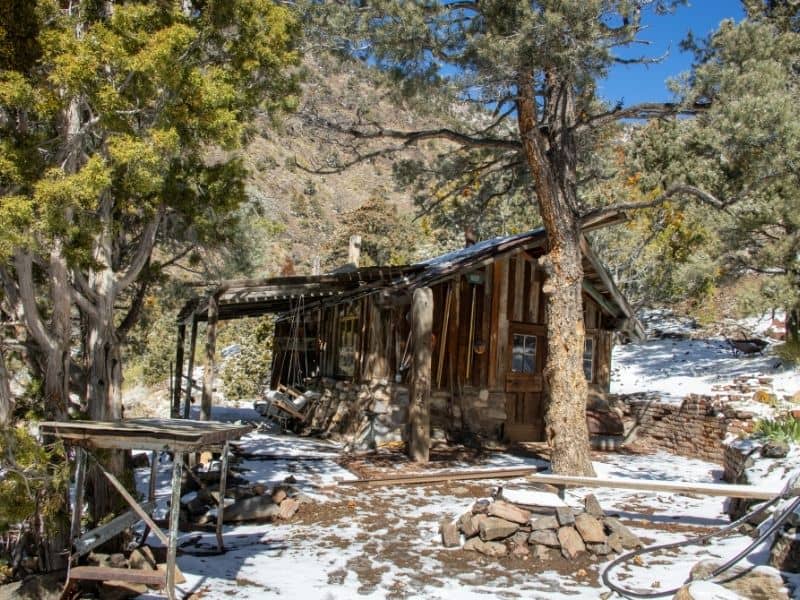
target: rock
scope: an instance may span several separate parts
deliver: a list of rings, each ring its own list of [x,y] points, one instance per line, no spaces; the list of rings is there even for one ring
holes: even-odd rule
[[[785,531],[778,534],[770,552],[770,565],[783,571],[794,573],[800,573],[800,536],[794,531],[787,532]]]
[[[266,486],[262,484],[256,484],[252,486],[253,493],[260,496],[265,494],[267,490]]]
[[[40,574],[28,576],[23,581],[17,581],[4,585],[0,586],[0,600],[58,600],[62,597],[64,573],[60,573]]]
[[[286,498],[280,503],[280,507],[277,517],[283,520],[288,520],[296,513],[300,506],[299,502],[292,498]]]
[[[460,535],[457,524],[451,521],[446,521],[441,524],[440,530],[442,537],[442,544],[447,548],[460,546]]]
[[[491,501],[487,499],[482,499],[477,501],[473,505],[472,510],[473,514],[487,514]]]
[[[610,549],[614,552],[619,554],[623,552],[624,548],[622,544],[621,537],[618,533],[611,533],[607,539],[607,543]]]
[[[682,586],[673,597],[673,600],[744,600],[742,597],[718,584],[704,581],[698,581]]]
[[[625,549],[633,549],[642,546],[642,544],[638,537],[634,534],[624,525],[617,519],[612,517],[611,517],[605,517],[604,522],[605,526],[609,533],[609,543],[612,544],[612,549],[614,549],[611,539],[612,535],[616,534],[619,544]]]
[[[725,573],[725,577],[730,579],[720,585],[726,589],[735,593],[744,598],[768,598],[772,600],[790,600],[789,595],[779,571],[772,567],[758,566],[750,570],[744,567],[735,566]],[[715,561],[706,559],[699,562],[693,567],[690,573],[690,578],[699,580],[705,578],[721,564]]]
[[[581,553],[586,551],[586,547],[581,537],[573,527],[569,526],[563,526],[559,528],[557,536],[561,546],[562,555],[569,560],[573,559]]]
[[[175,570],[175,584],[181,584],[186,583],[186,579],[180,569],[176,563]],[[159,563],[157,566],[157,570],[162,572],[166,572],[166,563]]]
[[[120,553],[114,553],[109,556],[108,561],[108,565],[113,568],[119,568],[121,569],[129,567],[129,563],[124,554]]]
[[[488,517],[480,522],[479,529],[480,537],[483,541],[487,541],[506,538],[517,532],[519,528],[518,524],[495,517]]]
[[[601,518],[604,516],[604,512],[599,502],[594,494],[588,494],[584,499],[584,508],[586,512],[590,515],[594,517]]]
[[[292,475],[288,475],[284,480],[284,483],[292,484],[297,483],[297,482],[296,478]]]
[[[550,560],[551,556],[551,552],[549,548],[541,544],[537,544],[533,546],[533,556],[538,560],[543,561]]]
[[[480,523],[488,517],[482,514],[475,515],[470,512],[461,516],[458,522],[460,530],[462,531],[467,538],[472,537],[478,534],[480,530]]]
[[[585,543],[596,543],[598,544],[606,542],[606,537],[603,526],[600,520],[593,516],[587,513],[581,513],[575,517],[575,526]]]
[[[530,554],[530,550],[528,546],[528,533],[519,531],[509,538],[508,543],[509,548],[512,555],[519,558],[527,558]]]
[[[475,537],[468,540],[464,545],[464,549],[476,551],[487,556],[496,557],[505,556],[508,552],[507,547],[503,543],[482,540],[478,537]]]
[[[771,458],[781,458],[786,457],[789,451],[789,445],[786,441],[780,440],[769,440],[761,448],[761,453],[762,457]]]
[[[607,541],[602,543],[586,543],[587,551],[593,554],[600,556],[605,556],[611,553],[613,551]]]
[[[269,496],[256,496],[238,501],[224,510],[224,518],[225,522],[249,521],[260,521],[273,519],[277,516],[280,510],[279,505],[275,504]]]
[[[98,590],[99,597],[105,600],[125,600],[135,598],[148,593],[149,590],[147,585],[114,580],[111,580],[100,583]]]
[[[573,510],[567,506],[562,507],[556,507],[555,511],[557,520],[559,525],[563,527],[564,526],[572,525],[575,521],[575,516]]]
[[[560,544],[556,531],[548,529],[543,530],[538,530],[534,531],[529,535],[528,540],[530,544],[540,544],[549,547],[558,548]]]
[[[533,531],[547,529],[557,529],[559,525],[558,521],[555,516],[548,515],[539,517],[533,520],[530,525]]]
[[[276,488],[272,495],[272,499],[274,503],[279,504],[287,497],[286,491],[281,488]]]
[[[525,524],[531,519],[531,513],[512,504],[501,500],[497,500],[488,506],[488,515],[507,520],[519,524]]]
[[[146,569],[155,569],[157,565],[155,558],[151,549],[149,546],[144,545],[133,550],[130,554],[128,560],[130,568],[139,570]]]

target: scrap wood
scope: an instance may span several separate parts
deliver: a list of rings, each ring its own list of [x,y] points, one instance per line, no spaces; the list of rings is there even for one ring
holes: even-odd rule
[[[338,482],[338,485],[362,485],[366,487],[400,485],[412,485],[453,481],[510,478],[525,477],[535,473],[540,469],[536,467],[518,467],[514,468],[451,471],[439,472],[434,472],[427,474],[397,475],[382,477]]]
[[[761,487],[746,485],[699,483],[679,481],[660,481],[642,479],[603,478],[546,474],[533,474],[527,477],[528,482],[541,483],[562,487],[566,486],[575,487],[603,487],[615,489],[630,489],[655,492],[680,493],[689,493],[703,495],[768,500],[781,493],[781,490],[775,490],[765,489]]]

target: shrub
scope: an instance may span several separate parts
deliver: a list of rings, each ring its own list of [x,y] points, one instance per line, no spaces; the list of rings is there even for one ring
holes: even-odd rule
[[[761,419],[756,422],[753,432],[756,436],[766,438],[773,441],[780,441],[800,443],[800,421],[790,415],[774,419]]]

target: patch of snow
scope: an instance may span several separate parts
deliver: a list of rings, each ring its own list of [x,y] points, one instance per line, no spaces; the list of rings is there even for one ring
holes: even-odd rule
[[[515,489],[510,489],[503,487],[502,494],[503,499],[509,502],[528,505],[544,507],[559,507],[567,505],[557,494],[533,490]]]

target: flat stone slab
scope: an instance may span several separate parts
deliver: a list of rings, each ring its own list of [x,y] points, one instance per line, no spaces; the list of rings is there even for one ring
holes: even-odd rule
[[[574,559],[581,553],[586,551],[586,547],[581,537],[575,529],[571,526],[562,526],[558,531],[557,535],[561,546],[561,551],[563,556],[568,559]]]
[[[488,513],[489,515],[507,520],[519,524],[525,524],[531,519],[531,513],[512,504],[501,500],[497,500],[489,506]]]
[[[532,520],[530,526],[533,531],[539,530],[550,529],[556,530],[559,525],[558,521],[555,516],[543,516]]]
[[[603,525],[601,521],[595,517],[587,513],[581,513],[575,517],[575,527],[585,543],[594,543],[598,544],[606,542],[606,537]]]
[[[480,538],[484,541],[488,541],[505,538],[510,536],[517,532],[519,528],[518,524],[496,517],[488,517],[480,523]]]
[[[491,557],[498,557],[505,556],[508,552],[506,545],[500,542],[484,541],[477,537],[469,539],[465,544],[463,549],[468,550],[472,550]]]
[[[557,548],[561,546],[556,531],[549,529],[544,529],[542,530],[533,531],[529,536],[528,540],[530,544],[540,544],[548,547]]]
[[[572,525],[575,521],[575,516],[573,511],[571,507],[567,506],[560,507],[556,507],[555,511],[556,515],[559,525],[564,526]]]

